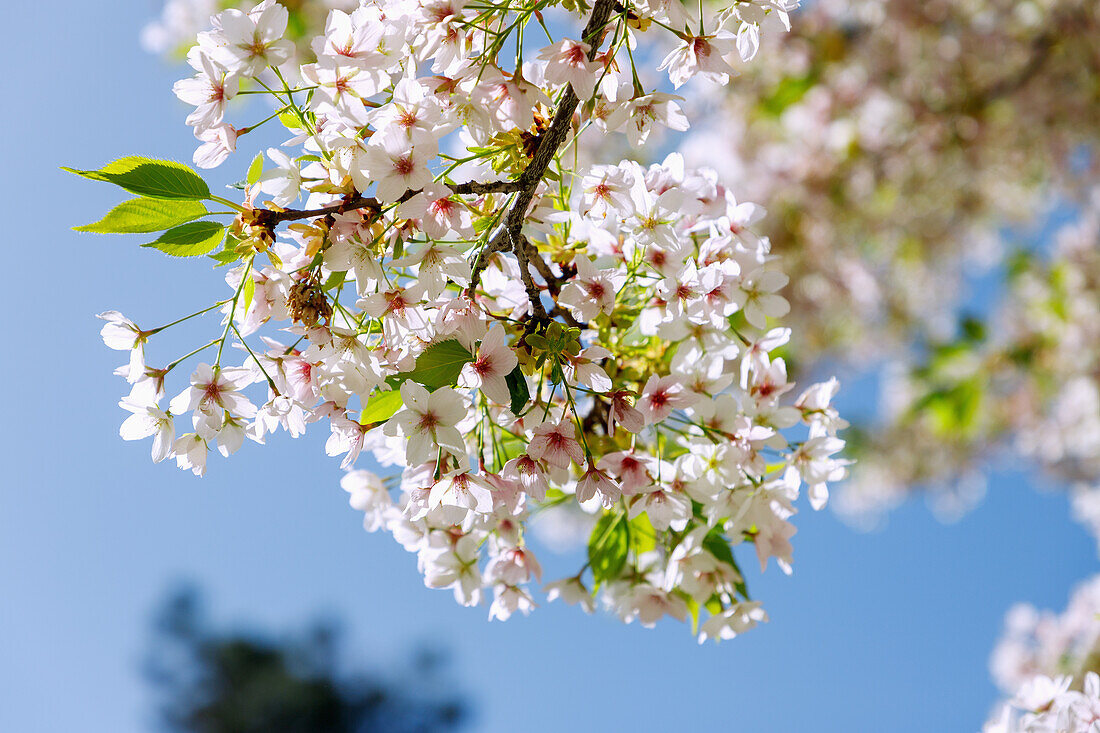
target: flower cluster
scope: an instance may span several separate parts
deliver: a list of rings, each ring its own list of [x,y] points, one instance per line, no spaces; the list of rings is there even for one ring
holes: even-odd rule
[[[622,619],[649,626],[665,616],[692,621],[701,639],[730,639],[767,617],[750,596],[732,547],[751,542],[763,569],[770,558],[789,573],[797,501],[803,489],[816,510],[846,470],[834,379],[795,392],[782,354],[793,334],[776,323],[790,308],[779,292],[787,283],[757,226],[764,209],[736,199],[711,169],[687,169],[677,153],[658,163],[570,163],[587,128],[643,141],[655,124],[687,128],[676,96],[643,88],[634,62],[643,28],[674,39],[661,67],[677,87],[697,76],[720,82],[755,51],[760,23],[770,15],[786,21],[792,2],[752,0],[700,19],[678,4],[625,5],[599,0],[589,9],[584,30],[524,56],[522,29],[555,4],[543,0],[524,6],[461,2],[363,2],[351,12],[332,10],[306,61],[286,37],[287,9],[267,0],[249,10],[223,10],[187,55],[196,76],[176,84],[176,94],[195,108],[187,119],[201,142],[194,161],[205,168],[227,160],[244,134],[277,119],[293,136],[250,165],[242,205],[211,193],[199,176],[182,164],[131,157],[79,175],[114,183],[142,196],[117,208],[90,231],[167,231],[150,246],[175,256],[208,255],[225,267],[231,296],[182,320],[217,310],[223,317],[220,336],[160,369],[146,362],[145,346],[166,327],[143,329],[117,312],[105,313],[104,341],[131,358],[118,372],[132,384],[123,438],[154,437],[153,456],[202,475],[211,448],[227,455],[282,430],[294,437],[327,420],[327,454],[342,457],[343,485],[369,530],[385,529],[416,556],[427,586],[451,589],[460,604],[474,605],[490,594],[492,619],[530,611],[542,569],[529,540],[528,521],[536,512],[580,511],[592,527],[587,561],[577,574],[545,585],[546,596],[592,608],[596,591]],[[243,128],[228,122],[232,99],[246,91],[272,100],[273,113]],[[163,407],[170,373],[208,348],[217,356],[195,367],[188,385]],[[385,478],[353,466],[364,449],[392,473]],[[215,202],[236,214],[228,227],[211,221],[202,200]],[[241,351],[240,366],[225,365],[227,342]],[[514,65],[499,58],[515,36]]]
[[[956,516],[983,496],[982,468],[1022,449],[1057,477],[1091,487],[1100,483],[1100,465],[1085,472],[1080,450],[1088,430],[1066,443],[1074,406],[1083,414],[1100,382],[1095,369],[1095,339],[1076,339],[1087,330],[1076,312],[1096,312],[1095,267],[1082,252],[1097,246],[1088,233],[1096,210],[1091,191],[1100,181],[1097,126],[1088,124],[1100,108],[1094,81],[1100,71],[1094,40],[1100,31],[1100,6],[1088,0],[932,0],[928,2],[820,0],[800,13],[792,32],[764,36],[758,62],[749,66],[728,92],[707,87],[683,108],[697,122],[682,152],[689,163],[702,161],[733,173],[778,214],[761,223],[792,277],[790,325],[804,336],[793,345],[791,362],[810,372],[838,359],[854,370],[884,373],[883,414],[849,438],[860,463],[833,506],[854,520],[870,522],[917,490],[927,494],[938,516]],[[1081,357],[1052,363],[1047,343],[1081,343]],[[1045,293],[1049,303],[1066,304],[1069,320],[1031,296]],[[1004,299],[992,319],[980,317],[989,300]],[[1027,308],[1032,329],[1016,329],[1014,317]],[[1066,239],[1090,241],[1068,257]],[[718,103],[722,114],[697,115],[694,110]],[[1078,220],[1059,233],[1067,214]],[[981,283],[976,304],[970,279]]]
[[[1082,691],[1070,689],[1073,681],[1069,676],[1052,678],[1041,675],[1034,677],[1022,686],[1010,703],[1005,705],[999,715],[983,727],[983,733],[1046,733],[1051,730],[1060,733],[1094,733],[1100,729],[1100,676],[1090,671],[1085,677]]]
[[[1005,695],[1011,695],[1036,675],[1081,677],[1087,672],[1100,672],[1100,582],[1100,577],[1093,577],[1074,590],[1066,610],[1060,613],[1039,610],[1028,604],[1017,604],[1006,615],[1003,635],[993,652],[990,665],[994,680]]]
[[[1100,309],[1100,189],[1096,187],[1080,203],[1076,217],[1054,231],[1050,253],[1021,253],[1010,260],[1006,299],[993,312],[988,325],[967,321],[959,338],[934,343],[920,368],[899,370],[885,382],[891,398],[881,442],[909,446],[869,460],[841,495],[842,503],[855,512],[879,509],[906,496],[907,481],[920,480],[941,487],[933,494],[939,506],[967,508],[983,494],[980,480],[958,481],[960,474],[976,477],[975,462],[995,451],[1026,456],[1071,488],[1076,516],[1100,539],[1100,324],[1095,315]]]
[[[1100,577],[1093,577],[1075,590],[1065,611],[1060,614],[1041,612],[1028,604],[1019,604],[1007,613],[1004,634],[993,653],[991,665],[994,680],[1009,700],[1002,704],[983,729],[985,733],[1004,733],[1041,731],[1094,732],[1100,725],[1100,655]]]

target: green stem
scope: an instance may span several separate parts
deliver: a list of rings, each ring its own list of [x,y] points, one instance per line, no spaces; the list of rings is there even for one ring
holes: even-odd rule
[[[256,355],[247,344],[236,325],[231,322],[232,329],[235,334],[242,345],[254,360],[260,370],[264,375],[272,391],[277,396],[281,395],[275,383],[262,364]]]
[[[169,364],[165,370],[165,375],[171,371],[179,364],[188,358],[198,353],[203,350],[212,346],[219,341],[215,339],[178,358]]]
[[[244,211],[243,207],[229,200],[219,196],[211,194],[206,199],[212,201],[222,204],[239,213]]]
[[[162,326],[146,331],[145,335],[153,335],[192,318],[202,315],[225,304],[229,300],[222,300],[204,309],[178,319]]]
[[[227,321],[224,329],[219,341],[219,346],[215,364],[215,369],[220,368],[220,361],[228,334],[234,323],[236,307],[245,283],[251,276],[251,272],[254,256],[247,261],[239,284],[231,301],[231,306],[227,315]]]

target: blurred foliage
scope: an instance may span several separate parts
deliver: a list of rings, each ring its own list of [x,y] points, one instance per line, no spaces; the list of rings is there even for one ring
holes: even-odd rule
[[[169,595],[154,622],[155,638],[146,666],[146,676],[159,693],[159,720],[166,730],[193,733],[440,733],[463,730],[472,717],[468,701],[442,678],[444,659],[440,652],[424,648],[416,653],[408,670],[387,670],[385,674],[342,674],[338,658],[340,635],[333,623],[317,623],[289,640],[272,640],[252,631],[228,632],[212,628],[203,613],[200,595],[194,588],[184,587]]]

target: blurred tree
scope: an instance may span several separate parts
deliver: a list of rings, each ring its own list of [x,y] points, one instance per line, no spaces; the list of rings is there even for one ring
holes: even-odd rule
[[[159,716],[164,728],[174,731],[202,733],[430,733],[461,730],[470,720],[469,702],[442,681],[443,656],[437,651],[422,648],[415,654],[409,670],[381,677],[370,674],[342,675],[338,662],[339,631],[331,622],[316,623],[302,635],[285,641],[267,639],[253,632],[224,632],[211,628],[202,611],[200,595],[193,587],[183,587],[170,595],[155,619],[155,640],[146,667],[147,677],[160,693]]]

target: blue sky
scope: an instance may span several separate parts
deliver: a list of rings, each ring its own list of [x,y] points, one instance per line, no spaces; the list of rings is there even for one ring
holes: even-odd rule
[[[205,480],[148,460],[148,446],[119,440],[121,382],[110,374],[120,357],[102,346],[94,313],[116,307],[145,324],[164,323],[222,294],[224,286],[205,263],[175,263],[127,238],[78,235],[68,227],[94,220],[121,198],[114,189],[63,174],[57,166],[94,167],[126,153],[189,159],[194,143],[169,86],[182,73],[141,52],[137,33],[159,6],[149,0],[60,7],[19,3],[6,8],[8,36],[3,47],[9,103],[2,117],[9,262],[5,290],[9,323],[0,376],[7,387],[5,419],[0,424],[0,682],[0,731],[143,731],[151,728],[151,696],[139,673],[152,610],[175,581],[191,578],[205,590],[216,620],[289,630],[323,611],[344,620],[347,658],[378,669],[396,663],[417,641],[439,642],[452,652],[454,677],[479,711],[476,729],[487,731],[632,730],[865,731],[976,731],[995,697],[986,663],[1005,611],[1016,600],[1061,609],[1073,585],[1098,569],[1093,541],[1070,519],[1064,494],[1033,490],[1034,481],[1020,472],[992,474],[989,497],[975,512],[953,525],[940,525],[917,501],[896,512],[882,533],[856,534],[827,512],[799,516],[793,577],[772,569],[749,585],[771,613],[772,622],[735,641],[701,648],[675,623],[650,631],[558,605],[503,624],[486,622],[487,608],[458,608],[448,593],[424,589],[412,557],[386,536],[365,534],[338,484],[339,466],[323,455],[324,433],[245,448],[230,462],[213,457]],[[250,151],[227,163],[227,179],[247,167]]]

